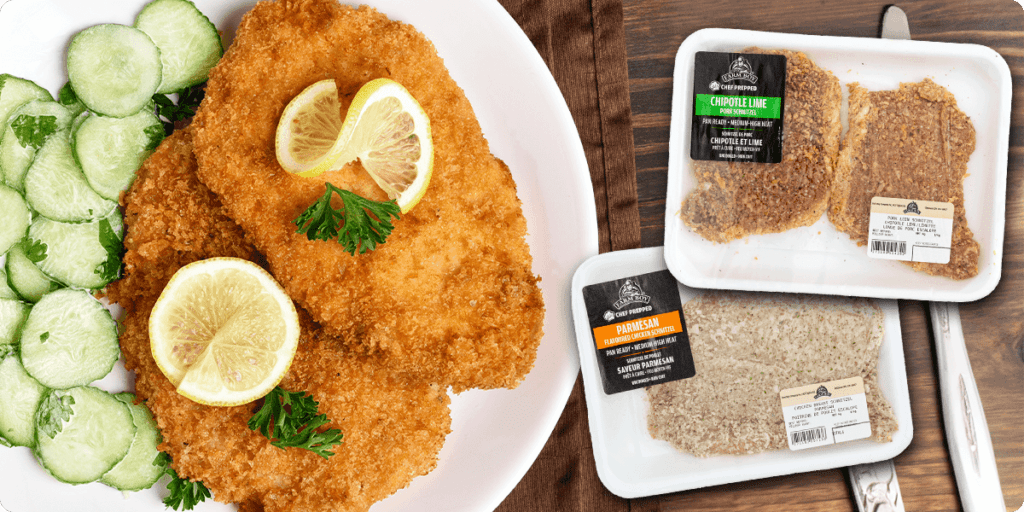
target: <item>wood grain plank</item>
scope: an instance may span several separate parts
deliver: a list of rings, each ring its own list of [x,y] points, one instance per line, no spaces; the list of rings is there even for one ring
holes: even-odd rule
[[[991,47],[1004,57],[1011,71],[1013,95],[1009,152],[1006,232],[1002,282],[988,298],[960,306],[968,347],[996,450],[1007,510],[1016,510],[1024,501],[1024,430],[1020,424],[1024,405],[1024,11],[1011,0],[958,1],[954,0],[911,0],[897,4],[907,12],[913,39],[979,44]],[[788,2],[728,0],[711,4],[695,4],[678,0],[624,0],[641,226],[641,240],[644,247],[663,244],[672,76],[676,51],[684,39],[699,28],[714,27],[858,37],[878,37],[883,8],[892,2],[879,0],[851,2],[796,0]],[[901,315],[916,435],[909,449],[895,460],[909,510],[959,510],[958,497],[945,439],[926,303],[901,301]],[[765,510],[772,504],[795,504],[781,500],[789,481],[784,478],[721,487],[632,501],[633,510]],[[843,510],[849,503],[848,488],[841,479],[804,476],[803,484],[790,489],[795,496],[815,496],[812,502],[822,510]]]

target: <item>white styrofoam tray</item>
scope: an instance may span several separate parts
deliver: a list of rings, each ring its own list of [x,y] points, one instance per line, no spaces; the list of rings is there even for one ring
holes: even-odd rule
[[[665,259],[673,275],[688,286],[702,288],[811,293],[835,295],[959,302],[978,300],[989,294],[1000,280],[1004,233],[1011,80],[1008,66],[999,54],[985,46],[917,41],[799,35],[724,29],[703,29],[686,38],[677,52],[674,77],[665,226]],[[900,82],[917,82],[929,77],[955,95],[959,108],[971,118],[976,132],[976,148],[968,163],[968,177],[964,180],[966,213],[969,226],[981,247],[978,276],[961,281],[916,272],[901,262],[867,257],[867,246],[859,246],[833,227],[825,215],[814,225],[774,234],[751,236],[725,244],[709,242],[687,228],[678,215],[683,201],[696,182],[690,167],[690,149],[694,54],[698,51],[737,51],[752,46],[803,51],[819,66],[835,74],[843,88],[843,137],[846,129],[847,84],[857,82],[870,90],[897,89]]]
[[[782,450],[748,455],[727,455],[702,458],[679,452],[667,442],[653,439],[648,432],[646,422],[649,407],[645,389],[638,389],[607,396],[601,384],[596,353],[582,292],[585,286],[666,269],[662,247],[608,253],[591,257],[576,270],[572,284],[572,311],[580,357],[591,436],[599,478],[611,492],[626,499],[789,474],[836,468],[891,459],[907,448],[914,436],[898,309],[895,300],[876,300],[884,314],[884,340],[880,349],[878,372],[882,394],[892,405],[899,427],[890,443],[880,443],[867,439],[799,451]],[[679,283],[679,293],[683,304],[700,293]]]

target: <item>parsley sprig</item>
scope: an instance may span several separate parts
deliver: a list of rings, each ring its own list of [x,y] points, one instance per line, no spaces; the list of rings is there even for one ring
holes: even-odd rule
[[[294,222],[298,227],[297,232],[306,234],[309,240],[328,240],[336,238],[351,255],[362,254],[384,243],[393,228],[391,217],[397,220],[400,216],[400,209],[395,200],[380,202],[366,199],[352,192],[335,187],[330,183],[326,183],[326,193],[302,213]],[[336,209],[330,204],[334,193],[338,194],[344,204],[340,209]]]
[[[252,430],[261,432],[267,439],[271,440],[271,444],[280,448],[295,447],[309,450],[326,459],[334,453],[330,449],[335,445],[340,444],[343,436],[340,430],[332,428],[319,433],[318,429],[329,422],[325,414],[320,414],[318,410],[319,403],[311,396],[303,392],[290,392],[276,386],[265,398],[262,408],[253,415],[248,422],[248,427]]]
[[[107,258],[94,269],[94,273],[100,275],[104,281],[112,281],[118,277],[121,265],[121,257],[124,250],[122,242],[107,219],[102,219],[98,224],[99,240],[101,245],[107,253]],[[44,244],[43,251],[46,249]]]
[[[153,96],[157,114],[161,119],[166,135],[170,135],[174,130],[174,124],[194,116],[205,95],[205,83],[202,83],[177,91],[178,99],[176,103],[167,95],[157,94]]]
[[[170,475],[171,479],[167,486],[170,493],[163,501],[166,506],[175,510],[191,510],[199,503],[211,497],[211,493],[201,481],[193,481],[181,478],[170,465],[171,459],[168,453],[160,452],[154,461],[154,465],[163,466],[165,474]]]

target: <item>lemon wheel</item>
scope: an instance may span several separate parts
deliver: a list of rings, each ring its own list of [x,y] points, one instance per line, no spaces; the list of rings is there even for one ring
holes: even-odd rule
[[[230,406],[251,402],[269,393],[285,375],[295,354],[300,330],[294,304],[278,283],[263,269],[248,261],[235,258],[212,258],[185,265],[171,278],[151,312],[149,327],[152,353],[158,365],[180,394],[205,405]]]

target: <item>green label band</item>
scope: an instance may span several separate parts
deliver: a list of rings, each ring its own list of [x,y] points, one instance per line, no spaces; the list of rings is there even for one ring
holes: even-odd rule
[[[696,115],[702,116],[741,117],[779,119],[781,112],[781,98],[771,97],[743,96],[735,96],[696,94]]]

